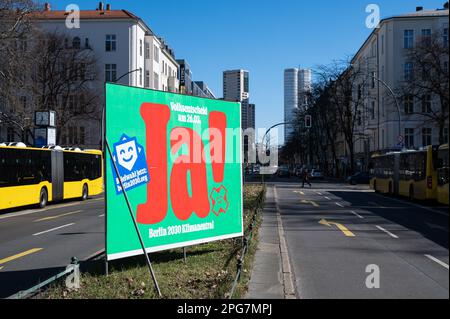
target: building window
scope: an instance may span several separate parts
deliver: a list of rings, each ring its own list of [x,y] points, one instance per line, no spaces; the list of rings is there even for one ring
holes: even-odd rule
[[[20,103],[24,111],[27,107],[27,97],[25,96],[21,96],[20,99]]]
[[[430,94],[426,94],[422,96],[422,113],[431,113],[432,111],[432,101],[431,96]]]
[[[85,49],[90,49],[90,47],[89,38],[85,38]]]
[[[81,41],[79,37],[75,37],[72,42],[72,45],[73,49],[80,49],[81,47]]]
[[[448,28],[444,28],[443,33],[443,43],[444,47],[448,47],[449,42],[448,33]]]
[[[373,101],[371,102],[370,115],[371,119],[374,120],[375,118],[375,101]]]
[[[140,53],[141,58],[143,54],[143,43],[141,38],[140,43],[140,48],[139,46]]]
[[[422,39],[422,44],[426,46],[430,46],[431,44],[431,29],[422,29],[421,33]]]
[[[68,100],[68,108],[70,112],[75,112],[73,111],[77,108],[76,107],[75,95],[69,95]]]
[[[428,146],[432,144],[432,129],[430,128],[423,128],[422,131],[422,146]]]
[[[413,78],[413,63],[411,62],[406,62],[404,66],[404,80],[407,81],[411,81]]]
[[[139,85],[142,86],[142,81],[143,77],[142,68],[140,68],[139,71]]]
[[[15,139],[15,133],[13,128],[12,127],[8,127],[7,130],[7,141],[9,142],[13,142]]]
[[[443,129],[443,143],[445,144],[449,143],[449,133],[448,135],[449,131],[447,127]]]
[[[405,114],[410,114],[414,113],[414,96],[410,95],[408,95],[404,97],[404,110]]]
[[[409,49],[413,48],[414,42],[414,31],[412,30],[404,30],[404,47],[405,49]]]
[[[147,88],[151,87],[150,86],[150,71],[146,71],[145,74],[144,86]]]
[[[79,127],[79,137],[78,144],[85,144],[85,127]]]
[[[114,82],[116,81],[117,73],[117,65],[115,64],[106,64],[105,69],[105,81],[108,82]]]
[[[375,72],[371,72],[371,88],[374,89],[375,87],[376,78],[376,74]]]
[[[116,35],[106,35],[106,41],[105,48],[107,52],[112,52],[116,51]]]
[[[158,62],[159,64],[159,50],[157,46],[155,44],[154,46],[154,58],[155,62]]]
[[[154,72],[154,89],[159,90],[159,77],[158,73]]]
[[[147,41],[145,44],[145,59],[150,59],[150,45]]]
[[[414,128],[405,128],[405,145],[407,149],[413,149],[414,147]]]

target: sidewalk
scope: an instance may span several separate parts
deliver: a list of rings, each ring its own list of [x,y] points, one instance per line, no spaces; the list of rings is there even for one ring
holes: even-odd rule
[[[249,285],[249,290],[245,297],[248,299],[284,299],[284,288],[282,282],[282,270],[280,248],[277,219],[277,213],[273,187],[267,187],[266,203],[263,212],[263,221],[259,231],[259,242],[255,257]]]

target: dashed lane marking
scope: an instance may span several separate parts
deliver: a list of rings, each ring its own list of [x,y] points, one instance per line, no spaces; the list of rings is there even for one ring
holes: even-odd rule
[[[354,211],[351,211],[351,213],[355,215],[357,217],[361,219],[364,219],[364,217]]]
[[[75,211],[62,214],[48,217],[42,218],[34,221],[36,222],[52,220],[58,218],[70,215],[76,214],[82,212],[81,210],[77,210],[79,211]]]
[[[449,270],[449,265],[434,257],[430,255],[426,254],[425,253],[425,257],[426,257],[442,266],[448,270]]]
[[[33,234],[33,236],[37,236],[43,234],[57,230],[67,227],[74,225],[76,223],[71,223],[69,224],[68,224],[57,227],[47,230],[37,233]]]
[[[387,230],[380,226],[376,225],[376,229],[377,228],[382,231],[389,235],[390,236],[396,239],[400,238],[396,235]]]

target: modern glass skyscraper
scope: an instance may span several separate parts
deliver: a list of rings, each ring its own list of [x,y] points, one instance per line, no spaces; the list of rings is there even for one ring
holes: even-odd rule
[[[305,110],[308,102],[307,95],[311,91],[312,79],[312,71],[308,69],[289,68],[284,71],[284,120],[287,124],[294,119],[296,110]],[[289,125],[285,125],[284,132],[284,140],[287,141],[293,132],[293,128]]]

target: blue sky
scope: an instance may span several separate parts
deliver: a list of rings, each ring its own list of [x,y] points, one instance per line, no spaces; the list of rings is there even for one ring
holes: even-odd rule
[[[251,102],[256,104],[256,115],[257,127],[268,127],[283,120],[283,69],[290,67],[313,68],[319,64],[326,64],[335,59],[340,59],[355,53],[371,31],[364,26],[367,15],[365,9],[368,4],[374,3],[380,6],[382,17],[413,11],[417,5],[430,9],[440,8],[445,1],[395,0],[316,0],[312,1],[300,0],[174,0],[132,0],[125,1],[111,0],[104,3],[111,3],[112,9],[126,9],[141,17],[155,33],[164,38],[174,48],[177,58],[184,58],[188,60],[192,68],[194,79],[205,81],[218,97],[222,97],[222,70],[241,68],[250,70],[250,86]],[[69,3],[76,3],[83,9],[95,9],[99,1],[90,0],[50,1],[53,9],[64,9]]]

